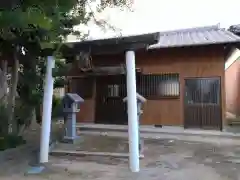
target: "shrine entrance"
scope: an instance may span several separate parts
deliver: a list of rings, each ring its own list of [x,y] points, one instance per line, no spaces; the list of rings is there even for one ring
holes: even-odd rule
[[[98,76],[96,79],[96,96],[95,123],[104,124],[127,124],[128,120],[127,115],[127,107],[126,103],[123,102],[123,98],[127,96],[126,80],[126,76],[121,74],[119,75]]]

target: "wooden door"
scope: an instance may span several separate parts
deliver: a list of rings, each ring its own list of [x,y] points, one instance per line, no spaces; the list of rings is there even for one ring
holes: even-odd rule
[[[189,79],[185,79],[185,86],[184,109],[184,124],[185,128],[193,128],[214,129],[222,129],[222,119],[221,96],[220,88],[221,88],[220,78],[191,78]]]
[[[126,90],[126,79],[125,75],[112,75],[108,76],[101,76],[97,77],[96,82],[96,108],[95,123],[108,124],[127,124],[127,118],[126,105],[123,101],[123,98],[127,95]]]

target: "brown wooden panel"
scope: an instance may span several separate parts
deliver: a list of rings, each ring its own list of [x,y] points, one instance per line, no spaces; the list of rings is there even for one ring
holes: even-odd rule
[[[84,102],[80,107],[80,111],[81,112],[77,113],[77,121],[80,122],[88,122],[86,123],[93,122],[95,117],[95,114],[92,112],[95,112],[95,89],[95,81],[91,79],[90,83],[86,83],[87,82],[86,79],[84,79],[77,77],[79,78],[70,78],[68,81],[68,85],[66,88],[65,86],[66,92],[77,93],[81,96],[83,95],[85,101]],[[88,91],[91,93],[82,94],[81,92],[85,92]],[[85,84],[89,85],[87,86],[85,86]],[[80,92],[79,90],[80,88]],[[87,87],[89,88],[86,88]]]
[[[189,105],[184,108],[184,111],[186,123],[185,127],[188,128],[194,128],[213,129],[221,129],[221,107],[218,105],[213,104],[209,104],[207,105]]]
[[[82,104],[81,104],[80,108],[80,112],[77,113],[77,118],[78,122],[90,123],[94,121],[95,117],[95,114],[91,112],[95,112],[95,100],[93,99],[88,99]]]
[[[72,88],[71,91],[78,94],[80,96],[85,99],[91,99],[93,96],[93,89],[94,81],[94,77],[88,76],[90,77],[82,77],[72,78],[71,81]]]
[[[149,100],[144,104],[143,109],[144,110],[143,114],[141,118],[141,124],[148,125],[169,125],[169,126],[173,125],[177,126],[182,125],[181,118],[181,109],[179,108],[180,106],[180,99],[159,99],[157,100]]]

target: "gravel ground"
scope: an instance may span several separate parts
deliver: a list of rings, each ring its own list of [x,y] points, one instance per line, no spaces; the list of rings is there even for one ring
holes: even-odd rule
[[[22,153],[18,160],[11,160],[12,163],[4,165],[4,168],[0,168],[0,180],[41,180],[45,179],[58,180],[65,180],[69,179],[74,180],[101,180],[151,180],[199,180],[236,180],[240,179],[240,173],[238,170],[240,167],[240,146],[235,144],[221,144],[215,143],[193,142],[177,140],[161,139],[156,139],[152,140],[146,140],[144,153],[145,157],[141,162],[141,171],[138,173],[131,173],[128,168],[128,159],[119,159],[96,157],[51,157],[50,162],[47,166],[47,172],[36,176],[24,176],[27,166],[26,160],[29,156],[29,152]]]
[[[124,137],[108,137],[104,136],[88,135],[81,135],[79,139],[74,144],[60,143],[57,144],[54,149],[69,151],[79,151],[98,152],[102,152],[121,153],[127,153],[129,152],[128,143],[128,139]]]

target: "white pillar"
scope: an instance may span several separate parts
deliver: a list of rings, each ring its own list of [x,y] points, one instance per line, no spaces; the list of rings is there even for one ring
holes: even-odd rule
[[[139,172],[139,136],[138,118],[137,115],[137,104],[136,85],[136,81],[135,60],[135,55],[134,51],[127,51],[126,54],[126,59],[127,79],[127,97],[128,117],[128,126],[129,146],[129,162],[130,170],[133,172]]]
[[[54,60],[53,56],[48,56],[47,61],[46,73],[44,89],[43,105],[42,120],[41,138],[40,147],[40,163],[44,163],[48,162],[49,148],[50,136],[51,126],[51,122],[52,104],[53,88],[53,84],[54,80],[52,76],[52,69],[54,66]]]

